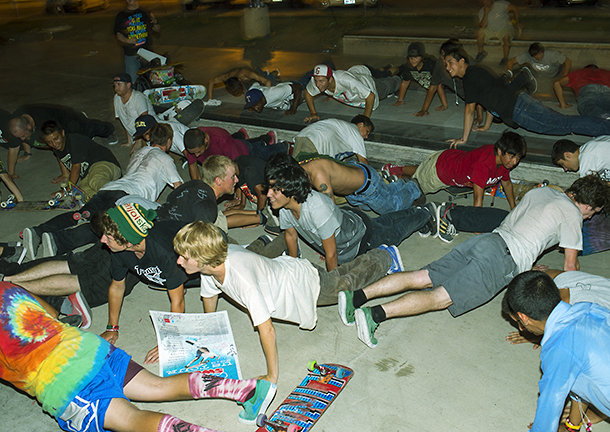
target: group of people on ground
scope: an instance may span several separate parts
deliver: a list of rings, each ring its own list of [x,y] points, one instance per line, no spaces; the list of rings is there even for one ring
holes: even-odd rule
[[[443,44],[438,62],[425,58],[421,45],[410,44],[406,65],[377,69],[361,64],[341,72],[326,64],[317,65],[298,83],[278,84],[255,71],[235,69],[211,81],[209,92],[222,81],[237,95],[245,94],[246,108],[260,113],[265,106],[293,114],[303,97],[309,110],[308,125],[289,142],[278,142],[275,131],[251,139],[245,127],[233,133],[219,127],[188,127],[177,122],[158,120],[148,99],[132,87],[134,79],[128,70],[113,77],[115,114],[124,128],[133,154],[124,172],[111,150],[91,138],[107,138],[109,146],[119,142],[111,123],[91,119],[65,106],[30,105],[3,115],[2,135],[9,144],[9,170],[3,178],[14,179],[19,147],[51,147],[62,173],[49,181],[78,183],[91,199],[79,212],[92,215],[82,224],[69,212],[23,230],[23,245],[3,244],[0,254],[0,378],[36,397],[64,430],[125,430],[135,427],[152,431],[211,431],[168,415],[136,409],[128,400],[153,401],[217,397],[235,400],[244,407],[237,419],[251,425],[272,401],[281,370],[273,320],[289,321],[306,330],[317,325],[317,307],[337,305],[340,321],[357,327],[359,339],[373,349],[379,342],[374,333],[385,320],[447,309],[455,318],[487,303],[508,285],[501,308],[525,333],[511,333],[506,340],[516,344],[540,336],[543,375],[533,431],[557,430],[567,395],[574,399],[562,426],[571,431],[610,415],[610,400],[607,364],[589,359],[609,355],[610,280],[580,272],[579,256],[609,249],[610,171],[610,123],[602,116],[561,116],[519,90],[535,83],[529,68],[504,81],[473,65],[458,42],[451,40]],[[245,309],[259,333],[267,370],[254,380],[229,380],[194,372],[161,379],[149,373],[113,344],[119,339],[119,322],[123,301],[138,281],[168,291],[171,312],[185,312],[185,287],[199,286],[205,312],[214,312],[223,293]],[[390,182],[370,165],[364,141],[373,132],[372,111],[389,95],[397,92],[400,106],[412,80],[429,89],[419,116],[426,115],[436,91],[446,109],[443,83],[448,79],[466,103],[463,137],[451,142],[452,146],[467,142],[479,104],[488,112],[481,129],[489,128],[494,117],[535,132],[562,135],[574,132],[597,137],[580,147],[566,138],[554,143],[551,162],[580,176],[565,192],[547,187],[533,189],[516,202],[509,173],[527,153],[525,137],[507,130],[497,142],[469,151],[450,149],[433,153],[418,166],[385,165]],[[441,258],[417,270],[405,271],[398,246],[413,233],[450,243],[459,231],[478,233]],[[569,59],[543,50],[510,59],[505,46],[506,68],[551,58],[560,63],[558,84],[573,86],[582,94],[590,85],[601,86],[591,73],[571,76]],[[147,36],[125,37],[122,21],[158,31],[158,21],[129,0],[127,9],[117,17],[117,39],[127,45],[140,45]],[[321,92],[364,111],[350,121],[319,118],[313,98]],[[426,195],[450,186],[473,188],[473,206],[426,202]],[[491,36],[510,41],[510,31],[493,28],[495,8],[504,1],[486,1],[482,13],[478,62],[483,59],[482,41]],[[262,235],[245,249],[230,238],[230,228],[258,225],[276,236]],[[498,183],[504,188],[511,212],[483,206],[483,190]],[[564,252],[563,270],[532,268],[542,252],[558,245]],[[108,303],[108,323],[100,337],[84,331],[92,324],[91,308]],[[188,164],[191,181],[184,182],[169,151]],[[323,267],[301,258],[305,243],[321,256]],[[166,185],[174,189],[163,205],[156,202]],[[390,302],[367,306],[370,300],[403,294]],[[147,353],[145,363],[158,362],[157,347]],[[126,49],[126,69],[133,68],[131,57]]]

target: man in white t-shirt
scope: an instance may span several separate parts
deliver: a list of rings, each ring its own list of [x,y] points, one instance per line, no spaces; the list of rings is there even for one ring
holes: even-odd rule
[[[253,111],[258,113],[262,112],[264,108],[269,108],[284,111],[284,115],[293,115],[296,113],[298,106],[301,102],[302,92],[301,84],[285,82],[271,87],[265,87],[256,83],[252,85],[245,95],[245,101],[244,110]]]
[[[306,87],[305,100],[310,112],[309,116],[304,119],[305,123],[320,119],[316,111],[313,98],[323,92],[344,104],[364,109],[364,115],[370,117],[372,113],[379,106],[379,102],[399,90],[402,80],[399,76],[392,76],[391,72],[377,70],[365,65],[354,65],[346,71],[337,70],[333,71],[329,66],[322,64],[315,66],[311,80]]]
[[[179,256],[177,263],[189,274],[201,273],[201,292],[205,313],[216,312],[218,294],[224,293],[248,311],[254,326],[258,330],[267,364],[267,374],[261,378],[277,384],[279,373],[278,351],[272,319],[292,322],[307,330],[315,328],[317,320],[316,306],[336,304],[339,291],[358,289],[383,277],[393,264],[389,251],[378,249],[371,251],[338,270],[327,272],[306,260],[285,256],[269,259],[244,249],[237,245],[228,245],[220,230],[211,223],[196,221],[182,228],[174,238],[174,247]]]
[[[520,30],[524,27],[519,23],[519,13],[517,7],[504,0],[482,0],[483,8],[481,8],[478,14],[479,22],[479,29],[477,35],[477,41],[478,53],[474,61],[478,64],[487,56],[487,52],[483,49],[484,43],[492,39],[497,39],[502,43],[503,49],[503,57],[500,64],[503,65],[507,63],[510,48],[510,44],[515,35],[515,29],[513,26],[510,14],[514,17],[516,27]]]
[[[301,130],[294,138],[295,144],[292,156],[296,157],[301,153],[317,153],[335,158],[341,160],[355,154],[359,162],[368,164],[366,150],[364,141],[375,128],[370,118],[363,115],[357,115],[349,122],[337,119],[330,119],[319,121],[308,126]]]
[[[449,254],[419,270],[392,275],[362,290],[346,294],[345,309],[340,311],[341,316],[353,316],[358,326],[358,336],[367,346],[374,347],[378,343],[373,334],[380,323],[390,318],[415,315],[431,311],[447,309],[454,316],[459,316],[489,301],[518,274],[530,269],[540,254],[551,246],[557,245],[565,249],[564,270],[579,270],[578,251],[582,249],[582,222],[610,206],[610,185],[594,174],[577,180],[563,193],[551,188],[538,188],[528,192],[494,232],[475,236],[455,247]],[[391,302],[373,307],[361,307],[368,301],[375,298],[398,294],[407,290],[406,294]]]
[[[557,141],[554,145],[552,151],[552,162],[561,167],[567,172],[578,172],[580,177],[593,173],[598,173],[603,180],[610,182],[610,136],[604,134],[580,146],[570,140],[564,139]],[[582,255],[587,255],[598,252],[610,250],[610,215],[601,212],[590,220],[585,222],[583,226],[583,246]]]
[[[137,117],[135,124],[136,131],[133,138],[143,138],[146,142],[150,142],[150,131],[153,125],[157,123],[166,124],[170,126],[173,132],[172,144],[169,150],[171,152],[177,154],[186,158],[187,152],[184,145],[184,133],[189,130],[188,126],[173,120],[167,121],[158,121],[155,117],[148,114]]]
[[[151,102],[144,94],[132,88],[131,76],[126,73],[121,73],[114,76],[113,81],[113,87],[115,94],[113,101],[115,113],[115,118],[119,119],[125,130],[127,137],[127,142],[124,146],[131,146],[135,144],[134,150],[144,145],[142,140],[138,140],[134,143],[132,138],[136,132],[135,127],[135,121],[140,115],[148,114],[155,117],[155,112]]]
[[[182,180],[171,157],[167,153],[171,145],[173,133],[171,127],[165,124],[155,124],[150,132],[151,138],[150,145],[137,150],[133,155],[123,177],[105,185],[77,212],[69,212],[61,214],[38,226],[24,229],[23,234],[24,243],[28,250],[29,257],[33,260],[41,241],[47,241],[45,234],[50,234],[54,236],[61,235],[61,231],[77,224],[79,219],[74,217],[75,213],[83,214],[87,213],[92,216],[99,211],[104,211],[114,206],[117,200],[127,195],[136,195],[150,201],[156,201],[166,185],[176,188],[182,184]]]

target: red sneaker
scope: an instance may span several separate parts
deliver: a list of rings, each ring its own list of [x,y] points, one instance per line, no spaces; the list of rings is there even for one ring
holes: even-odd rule
[[[277,136],[275,131],[273,130],[270,131],[266,134],[272,138],[268,144],[268,145],[272,145],[277,143]]]
[[[246,129],[244,128],[246,127],[241,127],[243,128],[240,128],[238,132],[240,132],[244,134],[244,140],[248,140],[250,138],[248,133]]]
[[[383,166],[382,170],[388,171],[391,175],[395,175],[400,178],[403,174],[403,167],[394,164],[388,163],[387,164]]]

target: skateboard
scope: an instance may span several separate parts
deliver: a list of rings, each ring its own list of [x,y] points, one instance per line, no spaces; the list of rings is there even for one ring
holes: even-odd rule
[[[192,101],[187,100],[181,101],[171,108],[160,114],[159,117],[166,121],[174,119],[187,126],[192,122],[200,117],[205,107],[204,102],[200,99],[196,99]]]
[[[541,183],[521,180],[513,180],[513,191],[515,198],[516,202],[520,201],[526,193],[533,189],[540,187],[550,187],[563,192],[563,189],[558,186],[550,184],[549,180],[544,179]],[[502,198],[506,199],[506,195],[500,183],[491,188],[488,194],[494,197]]]
[[[61,201],[56,198],[46,201],[31,201],[17,202],[14,200],[14,196],[9,196],[9,199],[0,203],[0,211],[30,212],[48,210],[76,210],[77,208],[76,204],[70,200]]]
[[[269,417],[263,413],[257,417],[257,432],[305,432],[309,431],[353,376],[354,371],[347,367],[335,364],[319,364],[311,360],[308,365],[309,372],[300,384],[290,394]]]
[[[153,105],[173,104],[185,100],[203,99],[207,93],[205,86],[201,85],[185,85],[181,86],[175,86],[149,89],[144,91],[144,95],[149,98],[149,99]]]
[[[443,189],[443,190],[449,193],[448,202],[452,202],[457,199],[463,198],[467,198],[469,195],[473,194],[473,188],[454,186],[449,186]]]

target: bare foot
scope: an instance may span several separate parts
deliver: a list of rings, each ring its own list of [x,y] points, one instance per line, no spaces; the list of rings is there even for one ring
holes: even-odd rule
[[[22,162],[31,158],[31,154],[23,154],[17,158],[17,163]]]

